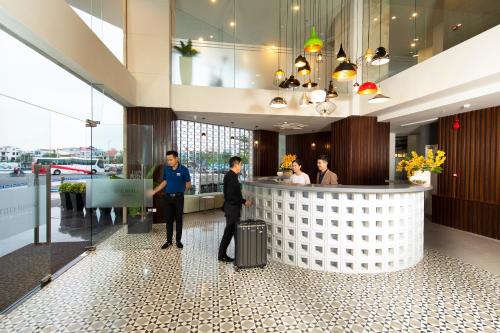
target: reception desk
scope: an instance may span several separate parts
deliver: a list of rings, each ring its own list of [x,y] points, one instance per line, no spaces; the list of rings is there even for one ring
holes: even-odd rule
[[[242,218],[265,220],[267,227],[267,245],[268,259],[289,265],[318,270],[345,273],[375,273],[390,272],[412,267],[422,260],[423,256],[424,193],[429,187],[400,184],[381,186],[306,185],[300,186],[289,184],[275,177],[254,179],[243,183],[243,194],[254,202],[253,206],[243,209]]]

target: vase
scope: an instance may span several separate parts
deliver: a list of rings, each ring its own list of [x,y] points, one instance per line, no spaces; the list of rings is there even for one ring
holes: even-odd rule
[[[191,85],[192,79],[192,57],[187,57],[181,56],[179,59],[180,72],[181,82],[183,85]]]
[[[430,179],[431,179],[431,175],[430,171],[416,171],[410,178],[409,176],[409,181],[413,184],[423,186],[430,186],[431,182]]]
[[[278,177],[282,177],[283,176],[283,172],[279,171],[278,170],[277,175]]]

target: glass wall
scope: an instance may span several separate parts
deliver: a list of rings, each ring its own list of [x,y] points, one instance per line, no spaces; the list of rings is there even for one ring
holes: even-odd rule
[[[369,37],[369,47],[374,50],[381,45],[385,47],[390,54],[390,62],[380,69],[382,79],[389,77],[398,73],[491,28],[500,24],[500,2],[487,0],[471,1],[443,0],[364,0],[364,23],[363,50],[367,50]],[[378,81],[378,68],[370,65],[368,76],[371,81]],[[366,79],[366,70],[363,75]]]
[[[221,192],[223,189],[223,180],[224,174],[230,169],[228,164],[230,157],[236,155],[241,157],[244,165],[241,174],[242,180],[252,176],[253,136],[253,132],[248,130],[202,123],[183,120],[179,120],[175,123],[177,134],[177,145],[180,157],[181,164],[185,165],[190,171],[192,182],[191,194],[195,194],[213,192]]]
[[[81,19],[108,48],[115,56],[119,60],[124,64],[124,35],[123,0],[65,0]]]
[[[273,75],[278,68],[283,69],[288,77],[292,72],[303,84],[310,79],[326,89],[333,71],[339,63],[332,59],[340,46],[341,35],[341,0],[319,0],[315,1],[293,0],[221,0],[215,1],[177,0],[176,5],[172,43],[172,84],[221,87],[271,89],[278,89]],[[322,52],[323,62],[316,62],[314,57],[308,57],[311,68],[311,74],[304,76],[299,75],[292,63],[298,55],[303,53],[304,40],[310,36],[312,26],[315,26],[318,34],[325,42]],[[185,57],[173,48],[192,40],[192,46],[198,53],[193,57]],[[346,93],[350,91],[348,83],[335,82],[337,91]],[[354,52],[354,45],[349,45],[348,54]]]
[[[88,209],[85,204],[87,180],[101,178],[106,179],[123,171],[123,107],[105,95],[102,87],[89,85],[54,63],[6,32],[0,30],[0,48],[10,51],[3,54],[0,64],[0,153],[3,157],[0,161],[0,282],[0,311],[4,310],[31,290],[48,281],[50,276],[78,257],[89,247],[121,226],[111,212],[104,209]],[[88,120],[101,121],[99,125],[106,133],[92,133],[96,130]]]

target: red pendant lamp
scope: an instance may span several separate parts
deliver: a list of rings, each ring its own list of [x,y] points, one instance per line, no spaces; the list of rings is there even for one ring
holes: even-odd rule
[[[359,88],[358,90],[358,94],[363,95],[373,94],[377,93],[378,88],[376,84],[375,83],[370,81],[365,81],[367,82],[362,83]]]
[[[460,122],[458,116],[457,116],[454,121],[452,127],[453,125],[453,130],[455,130],[455,131],[459,129],[460,129]]]

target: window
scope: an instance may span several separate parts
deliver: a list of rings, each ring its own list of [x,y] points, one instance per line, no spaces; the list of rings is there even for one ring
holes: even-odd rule
[[[253,137],[253,132],[249,130],[195,122],[182,120],[176,121],[177,139],[177,146],[179,154],[180,162],[188,168],[190,172],[192,181],[192,185],[191,193],[196,194],[222,191],[223,179],[224,175],[229,169],[228,163],[231,156],[237,155],[241,157],[243,162],[243,167],[240,178],[245,179],[251,176],[252,171]]]

